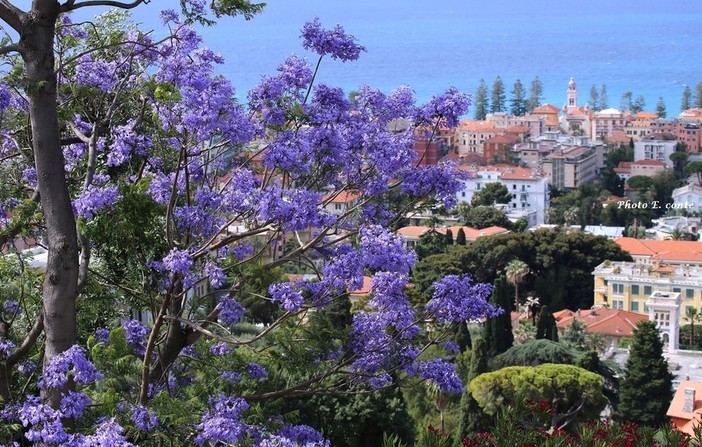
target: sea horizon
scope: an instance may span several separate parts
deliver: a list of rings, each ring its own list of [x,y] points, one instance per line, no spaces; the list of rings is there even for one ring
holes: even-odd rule
[[[604,83],[607,87],[609,107],[619,108],[622,95],[630,90],[635,100],[640,94],[645,100],[645,110],[654,112],[659,98],[663,98],[669,117],[678,116],[684,86],[690,86],[694,97],[696,84],[702,81],[702,59],[693,52],[702,45],[702,9],[688,1],[672,4],[643,0],[636,3],[593,0],[583,4],[568,4],[554,0],[542,0],[536,5],[510,0],[496,0],[488,4],[455,0],[442,0],[429,4],[415,0],[406,0],[400,8],[390,2],[360,0],[353,5],[319,0],[271,0],[260,15],[249,21],[240,18],[222,18],[213,27],[198,27],[205,45],[222,54],[226,60],[218,72],[230,79],[242,101],[263,75],[274,73],[277,66],[290,54],[305,56],[315,63],[315,56],[301,48],[299,34],[304,22],[319,17],[323,26],[330,27],[340,24],[368,49],[357,61],[344,63],[328,59],[323,61],[318,80],[351,91],[364,84],[388,92],[403,85],[411,85],[420,103],[452,86],[473,95],[482,78],[490,90],[496,77],[500,76],[505,86],[508,107],[514,82],[519,79],[527,90],[537,75],[543,84],[543,102],[561,107],[565,102],[569,79],[573,77],[578,85],[578,105],[587,105],[593,84],[599,90]],[[178,0],[161,0],[133,9],[133,18],[147,29],[163,30],[158,19],[159,9],[178,9]]]

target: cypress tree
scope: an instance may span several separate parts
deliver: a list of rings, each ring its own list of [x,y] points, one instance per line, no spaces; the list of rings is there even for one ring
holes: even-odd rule
[[[462,445],[462,441],[469,435],[489,430],[490,426],[490,417],[486,415],[471,394],[467,390],[461,395],[460,406],[460,412],[457,430],[455,436],[455,445]],[[488,371],[486,349],[486,343],[481,337],[475,341],[473,346],[469,373],[464,382],[467,388],[468,384],[476,377]]]
[[[461,245],[465,246],[467,243],[466,236],[464,231],[463,228],[459,228],[456,238],[456,245]]]
[[[603,110],[608,108],[608,104],[607,89],[606,84],[602,84],[600,92],[600,110]]]
[[[510,101],[511,108],[510,109],[512,115],[517,116],[524,116],[527,111],[527,104],[525,90],[523,85],[519,79],[514,82],[512,93],[512,97]]]
[[[689,86],[685,86],[682,97],[681,104],[681,112],[685,112],[684,111],[689,109],[691,104],[691,96],[692,98],[691,90]]]
[[[513,338],[510,307],[511,309],[511,299],[507,282],[504,276],[500,276],[495,281],[492,295],[490,299],[491,303],[505,310],[499,317],[492,318],[487,320],[484,327],[484,337],[486,345],[486,350],[489,356],[495,356],[509,349],[513,344]]]
[[[590,108],[595,111],[599,110],[600,103],[599,98],[599,93],[596,87],[597,86],[593,84],[590,91]]]
[[[527,102],[527,107],[528,111],[532,111],[541,105],[541,101],[543,93],[543,86],[541,81],[537,76],[532,80],[530,90],[530,96]]]
[[[505,111],[505,106],[506,96],[505,91],[504,84],[500,76],[497,76],[494,82],[492,87],[491,98],[491,105],[490,109],[491,113],[501,112]]]
[[[459,348],[461,353],[472,348],[472,342],[470,332],[465,321],[460,323],[454,323],[453,341]]]
[[[485,81],[481,78],[479,86],[476,92],[474,106],[475,104],[475,112],[474,116],[476,120],[485,120],[488,112],[489,107],[488,100],[488,89]]]
[[[667,113],[664,98],[660,96],[657,104],[656,107],[656,112],[660,118],[666,118]]]
[[[642,425],[654,427],[669,423],[666,413],[673,396],[672,385],[673,376],[669,370],[667,361],[663,356],[663,343],[655,323],[650,321],[641,321],[634,330],[629,357],[626,364],[626,371],[619,389],[619,404],[614,416],[618,421],[631,421]]]
[[[450,246],[454,244],[454,239],[453,234],[451,229],[447,229],[445,235],[445,242],[446,246]]]
[[[555,319],[547,306],[542,306],[540,311],[539,316],[537,323],[536,335],[535,338],[538,339],[548,339],[553,341],[557,341],[557,330],[556,323]],[[554,338],[554,331],[556,332],[555,339]]]

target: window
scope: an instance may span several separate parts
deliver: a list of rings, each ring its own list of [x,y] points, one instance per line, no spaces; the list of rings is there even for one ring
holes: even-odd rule
[[[648,296],[652,294],[652,286],[644,286],[644,295]]]
[[[639,285],[632,285],[631,288],[631,294],[635,295],[639,295],[640,291],[639,289]]]
[[[686,289],[686,299],[693,299],[694,297],[694,289]]]
[[[634,312],[638,312],[639,310],[639,302],[637,301],[631,301],[630,306],[630,311]]]
[[[612,308],[614,309],[618,309],[623,310],[624,306],[624,304],[623,300],[613,300],[612,303]]]
[[[681,293],[681,288],[677,287],[674,287],[673,289],[673,293]]]
[[[516,190],[516,186],[517,188],[516,184],[511,185],[513,186],[513,190]]]
[[[338,204],[334,204],[335,210],[341,210],[342,208],[342,204],[336,203]]]
[[[467,196],[466,195],[465,191],[462,191],[461,196],[463,197]]]
[[[624,285],[620,283],[614,283],[616,284],[612,284],[613,295],[623,295],[624,293]]]

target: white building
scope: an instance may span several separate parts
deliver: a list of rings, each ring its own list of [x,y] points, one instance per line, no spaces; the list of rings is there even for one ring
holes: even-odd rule
[[[507,165],[472,167],[465,166],[462,169],[470,174],[470,179],[463,180],[464,188],[456,194],[458,200],[470,203],[473,195],[487,184],[498,182],[505,186],[512,195],[512,199],[507,205],[508,211],[533,211],[536,215],[535,220],[537,225],[544,223],[546,211],[549,207],[550,200],[549,191],[549,180],[536,170]]]
[[[690,184],[673,190],[672,197],[674,201],[676,211],[686,210],[688,212],[702,212],[702,186],[695,184]]]
[[[673,168],[673,162],[670,158],[670,155],[675,152],[678,141],[675,135],[668,133],[654,133],[644,137],[639,141],[634,143],[634,157],[635,161],[646,160],[657,160],[666,164],[669,168]]]

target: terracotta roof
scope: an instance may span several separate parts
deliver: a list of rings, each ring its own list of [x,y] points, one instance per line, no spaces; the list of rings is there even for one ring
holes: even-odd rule
[[[667,411],[667,416],[671,418],[672,424],[679,430],[694,436],[694,427],[701,424],[702,418],[702,383],[685,380],[680,383],[675,393]],[[685,407],[685,389],[691,389],[695,390],[693,408],[693,412],[688,412],[684,411]]]
[[[657,114],[650,112],[643,111],[636,113],[633,118],[642,119],[657,119],[659,116]]]
[[[607,138],[608,142],[619,143],[629,143],[631,139],[630,137],[626,135],[625,131],[621,130],[615,130],[611,132]]]
[[[658,160],[640,160],[632,163],[630,164],[639,166],[641,165],[652,166],[659,166],[664,167],[668,166],[663,162]]]
[[[482,229],[477,229],[465,226],[453,226],[451,227],[435,227],[434,229],[437,233],[444,234],[450,229],[454,238],[457,236],[459,229],[463,229],[466,239],[470,240],[474,240],[482,236],[486,236],[507,233],[510,231],[502,227],[494,226]],[[417,238],[431,230],[431,227],[425,226],[406,226],[397,230],[397,234],[409,238]]]
[[[654,260],[667,261],[679,261],[702,262],[702,243],[698,241],[653,240],[645,240],[626,237],[621,237],[614,241],[625,251],[629,253],[633,256],[648,257]]]
[[[371,278],[367,276],[363,276],[363,284],[361,289],[356,290],[349,292],[351,298],[362,298],[370,295]]]
[[[560,112],[559,108],[553,105],[549,104],[543,104],[532,111],[533,114],[551,114],[556,113],[556,114]]]
[[[498,135],[492,137],[485,140],[484,143],[510,144],[513,144],[519,141],[519,137],[512,135],[506,135],[502,134]]]
[[[529,128],[525,126],[519,125],[514,125],[509,127],[505,128],[505,131],[509,133],[524,133],[529,132]]]
[[[557,321],[557,327],[560,329],[566,329],[571,324],[574,319],[579,321],[585,324],[587,332],[599,333],[616,337],[629,337],[633,336],[633,330],[639,321],[648,321],[648,315],[641,314],[618,309],[600,308],[581,310],[580,313],[569,311],[570,315],[559,312],[553,314]]]
[[[332,193],[324,195],[322,200],[325,202],[329,201],[329,203],[348,203],[357,200],[360,196],[359,194],[347,191],[343,191],[336,193]]]
[[[483,132],[497,132],[501,133],[505,130],[495,127],[494,122],[484,121],[480,121],[472,120],[464,119],[466,120],[461,120],[458,127],[458,131]]]
[[[461,170],[475,173],[476,172],[483,171],[500,172],[500,178],[504,180],[529,180],[534,179],[540,176],[539,172],[528,168],[524,168],[507,164],[499,164],[473,168],[472,166],[464,165],[459,167]]]
[[[430,227],[424,226],[406,226],[397,230],[397,234],[398,234],[404,237],[418,237],[424,234],[431,229]]]

